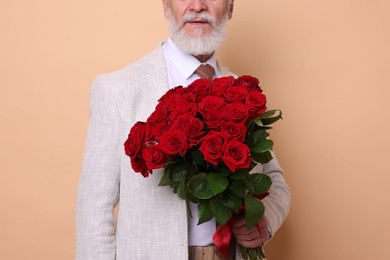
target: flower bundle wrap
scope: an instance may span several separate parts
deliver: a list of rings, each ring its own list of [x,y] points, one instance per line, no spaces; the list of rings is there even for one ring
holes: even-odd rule
[[[131,128],[124,146],[126,155],[130,156],[131,168],[146,177],[156,169],[165,167],[159,186],[170,185],[180,198],[198,205],[198,225],[215,218],[218,224],[217,230],[213,237],[214,243],[226,258],[232,232],[232,225],[237,214],[245,214],[247,228],[254,228],[264,214],[264,206],[261,201],[267,194],[272,183],[269,177],[259,172],[252,171],[258,163],[263,164],[271,160],[273,143],[267,131],[271,129],[270,125],[282,118],[281,110],[267,110],[266,97],[261,89],[257,78],[250,76],[233,77],[229,76],[212,80],[202,79],[195,80],[187,87],[178,86],[168,91],[160,98],[154,111],[145,122],[138,122]],[[263,255],[261,248],[254,250],[244,248],[242,252],[245,259],[262,259]]]

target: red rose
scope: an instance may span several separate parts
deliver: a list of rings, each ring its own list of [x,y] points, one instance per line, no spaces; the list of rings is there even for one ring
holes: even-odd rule
[[[166,162],[168,162],[169,159],[167,155],[163,152],[162,147],[158,144],[156,145],[151,145],[146,147],[143,152],[142,156],[146,163],[146,166],[151,170],[155,169],[162,168]]]
[[[146,122],[148,124],[156,125],[154,124],[161,122],[166,121],[166,119],[168,115],[168,111],[166,109],[160,108],[161,109],[156,108],[156,109],[148,118]]]
[[[245,100],[247,93],[248,95],[248,91],[246,88],[235,86],[231,86],[227,88],[224,95],[226,99],[229,103],[239,102],[243,102]]]
[[[225,147],[224,152],[222,156],[223,161],[229,169],[233,172],[240,168],[249,168],[252,159],[249,154],[250,153],[250,149],[244,144],[238,141],[230,141]]]
[[[135,136],[133,136],[129,134],[127,139],[124,144],[125,154],[131,158],[135,157],[141,149],[142,143],[143,140],[141,140]]]
[[[266,97],[264,94],[257,90],[254,90],[250,92],[246,98],[246,104],[248,107],[251,118],[256,118],[266,111]]]
[[[222,127],[223,121],[223,115],[221,112],[217,111],[211,111],[209,112],[204,114],[203,118],[206,125],[208,129],[217,130],[218,130]]]
[[[168,98],[176,97],[182,93],[183,93],[184,89],[182,86],[178,86],[176,87],[171,89],[166,92],[158,101],[159,102],[164,100]]]
[[[198,111],[203,115],[205,115],[207,112],[220,110],[225,106],[226,102],[224,98],[215,96],[207,96],[201,100],[198,106]]]
[[[211,81],[207,79],[201,79],[203,78],[199,79],[198,79],[191,83],[187,88],[187,92],[189,92],[193,93],[195,97],[197,102],[198,102],[203,99],[203,98],[209,94],[211,86]]]
[[[235,85],[240,86],[245,88],[249,91],[256,89],[262,90],[261,89],[259,86],[259,80],[256,78],[251,76],[245,75],[236,79]]]
[[[218,96],[222,96],[227,88],[235,83],[235,81],[234,77],[230,76],[227,77],[215,78],[212,83],[211,94],[214,95]]]
[[[128,139],[125,141],[124,146],[126,155],[127,155],[131,158],[135,157],[137,154],[142,152],[142,149],[145,143],[145,132],[146,124],[143,122],[137,122],[131,129],[128,135]]]
[[[145,141],[148,142],[152,142],[156,141],[156,139],[154,135],[154,130],[155,126],[159,123],[151,124],[152,123],[148,123],[146,124],[146,128]]]
[[[186,135],[181,131],[176,129],[174,130],[170,130],[166,132],[161,136],[160,137],[160,142],[161,148],[166,154],[171,155],[176,155],[180,154],[184,155],[187,151],[188,148],[187,139]]]
[[[223,154],[226,138],[226,137],[223,133],[219,132],[211,131],[205,136],[199,149],[202,153],[204,156],[204,160],[209,162],[214,165],[217,166],[220,161],[221,161],[221,157]]]
[[[184,132],[186,127],[191,121],[194,117],[190,115],[181,115],[173,122],[170,128],[170,130],[180,130],[180,131]]]
[[[156,108],[156,109],[148,118],[146,122],[146,140],[148,141],[155,140],[154,134],[154,130],[155,126],[162,122],[166,122],[167,121],[168,113],[166,109],[159,108],[161,109]]]
[[[195,95],[193,93],[189,92],[188,93],[188,89],[185,89],[186,92],[183,92],[182,95],[178,96],[177,98],[177,102],[180,103],[195,103],[196,101]]]
[[[165,99],[159,102],[156,107],[156,110],[161,110],[172,111],[176,109],[177,105],[177,98],[172,96],[170,97]]]
[[[242,142],[246,141],[245,140],[247,128],[246,129],[245,125],[236,123],[229,122],[225,122],[223,125],[222,130],[227,136],[229,141],[232,140],[236,140]]]
[[[185,132],[185,130],[188,124],[193,120],[194,116],[188,115],[181,115],[183,116],[179,116],[173,123],[170,128],[170,130],[182,130],[180,131]]]
[[[183,115],[179,117],[178,117],[176,121],[172,124],[171,129],[172,130],[180,130],[185,133],[186,136],[189,143],[189,148],[192,148],[193,146],[199,144],[205,134],[205,131],[203,130],[204,126],[203,122],[200,119],[190,115]]]
[[[183,115],[188,115],[195,116],[197,112],[197,107],[195,103],[180,103],[176,108],[176,109],[171,112],[169,116],[169,121],[173,122],[179,117]]]
[[[204,135],[205,135],[204,126],[203,122],[199,119],[197,118],[193,118],[186,127],[185,129],[185,133],[189,142],[189,148],[191,148],[196,145],[200,143],[203,139]]]
[[[169,124],[166,122],[160,122],[155,125],[151,127],[149,131],[151,131],[153,136],[154,137],[150,140],[148,140],[149,142],[154,141],[158,141],[161,135],[165,133],[165,132],[169,130]],[[149,129],[149,127],[146,128]]]
[[[248,109],[246,105],[241,103],[233,103],[226,105],[223,112],[223,116],[224,120],[231,122],[240,123],[245,124],[247,121],[249,117],[249,113]]]
[[[148,177],[149,173],[151,174],[152,173],[151,170],[149,170],[144,159],[138,156],[131,159],[131,165],[134,171],[137,172],[141,173],[144,177]]]

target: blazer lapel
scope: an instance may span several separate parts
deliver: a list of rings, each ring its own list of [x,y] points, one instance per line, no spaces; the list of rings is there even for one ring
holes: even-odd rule
[[[142,73],[141,77],[142,79],[142,83],[139,88],[142,94],[147,105],[147,111],[145,111],[148,116],[153,112],[158,101],[161,97],[163,95],[169,90],[169,86],[166,66],[162,51],[161,45],[158,47],[143,60],[143,64],[149,65],[142,69]]]

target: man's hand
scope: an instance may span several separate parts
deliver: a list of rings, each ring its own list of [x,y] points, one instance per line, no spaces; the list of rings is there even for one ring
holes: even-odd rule
[[[261,232],[260,233],[256,227],[249,229],[246,227],[246,223],[245,216],[241,215],[236,217],[233,227],[233,233],[237,241],[237,243],[244,247],[253,248],[264,245],[266,241],[270,240],[270,235],[268,227],[268,222],[265,216],[262,217],[258,223]]]

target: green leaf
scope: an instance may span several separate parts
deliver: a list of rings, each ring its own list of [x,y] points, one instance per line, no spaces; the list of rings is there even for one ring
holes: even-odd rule
[[[237,170],[231,175],[230,176],[231,179],[236,180],[245,180],[249,174],[249,173],[248,169],[239,169]]]
[[[163,176],[162,176],[160,181],[158,185],[159,186],[164,186],[171,185],[172,183],[169,179],[169,171],[165,171],[164,169],[164,173]]]
[[[244,198],[246,209],[245,213],[246,219],[246,224],[249,229],[253,228],[259,221],[264,214],[264,207],[263,203],[259,200],[250,195],[246,195]]]
[[[199,219],[198,224],[199,225],[212,219],[213,217],[213,215],[210,209],[210,204],[209,200],[203,200],[198,203],[198,215]]]
[[[197,166],[205,166],[206,164],[204,160],[204,156],[200,150],[196,149],[192,151],[192,157],[194,161]]]
[[[184,180],[187,174],[189,174],[189,172],[186,164],[184,162],[183,165],[180,161],[180,163],[173,165],[172,168],[170,176],[170,178],[169,178],[172,182],[179,183]]]
[[[230,219],[231,215],[231,210],[223,205],[218,199],[214,198],[210,200],[210,209],[215,218],[218,223],[218,224],[222,225],[224,224]]]
[[[246,174],[246,179],[242,182],[245,184],[246,188],[249,192],[249,193],[254,194],[255,192],[255,184],[251,176],[250,175],[249,173],[247,176]]]
[[[244,185],[242,181],[234,180],[231,185],[230,187],[230,191],[231,189],[235,194],[241,198],[245,195],[245,189]]]
[[[216,195],[222,192],[227,188],[229,184],[229,180],[225,177],[216,173],[217,174],[212,173],[207,175],[207,181],[210,188],[212,192]]]
[[[273,141],[268,139],[260,139],[253,145],[254,146],[250,148],[252,152],[257,153],[261,153],[269,151],[271,151],[273,146]]]
[[[193,176],[188,180],[186,190],[187,188],[187,193],[190,199],[191,198],[193,202],[195,200],[191,197],[195,197],[198,199],[208,199],[212,197],[214,195],[210,189],[207,182],[207,177],[206,173],[201,172]]]
[[[188,179],[186,187],[186,191],[187,197],[191,202],[198,203],[199,201],[200,200],[196,197],[194,195],[195,190],[198,185],[202,182],[206,181],[206,174],[204,173],[199,173],[195,175],[194,175]]]
[[[178,196],[183,199],[187,199],[186,192],[186,187],[184,179],[183,181],[181,181],[178,187],[177,192]]]
[[[272,184],[271,178],[266,175],[258,173],[254,174],[251,174],[251,179],[252,177],[255,187],[255,193],[254,191],[253,195],[259,195],[264,193],[268,191]]]
[[[260,116],[261,122],[265,125],[267,125],[272,124],[280,119],[282,119],[282,111],[278,109],[276,110],[270,110],[265,112]]]
[[[213,197],[214,195],[210,188],[209,187],[207,181],[203,181],[205,182],[201,182],[195,189],[193,194],[196,198],[203,199],[209,199]]]
[[[206,177],[207,177],[206,173],[201,172],[195,175],[190,178],[189,179],[187,183],[187,192],[190,193],[194,193],[195,190],[200,183],[205,182],[206,182]]]
[[[229,208],[234,211],[238,210],[238,208],[242,206],[242,197],[238,196],[233,192],[231,191],[229,191],[224,193],[221,199],[222,204],[226,207]]]
[[[223,163],[222,163],[218,164],[218,165],[216,169],[216,173],[217,171],[219,175],[225,176],[225,177],[230,175],[231,173],[232,175],[232,171]]]
[[[262,114],[260,116],[261,119],[268,118],[272,117],[277,113],[281,114],[281,110],[277,109],[272,109],[274,110],[268,110],[266,111]]]
[[[265,151],[267,152],[260,153],[256,153],[252,152],[251,155],[252,159],[257,162],[263,164],[267,163],[273,159],[272,155],[270,151]]]
[[[265,129],[259,129],[253,132],[253,140],[252,144],[256,144],[256,142],[260,141],[258,140],[266,139],[269,135]]]
[[[261,120],[259,116],[258,118],[254,119],[254,122],[259,126],[263,126],[263,122],[262,124]]]

